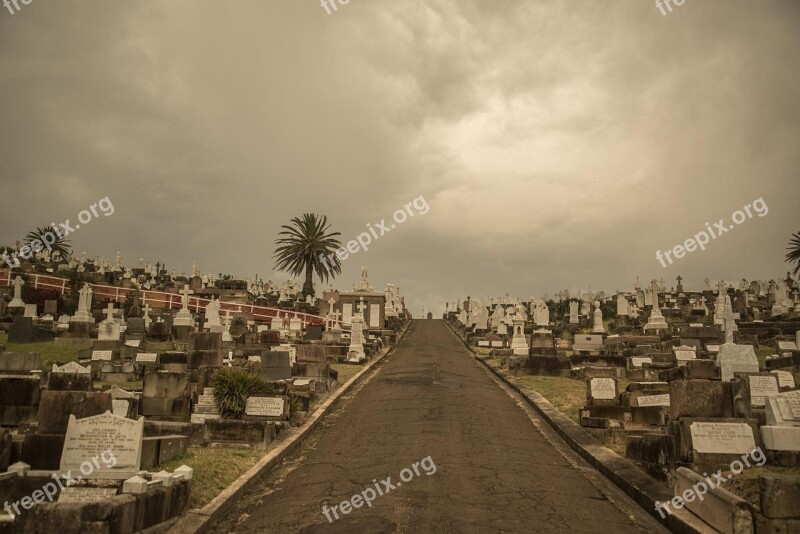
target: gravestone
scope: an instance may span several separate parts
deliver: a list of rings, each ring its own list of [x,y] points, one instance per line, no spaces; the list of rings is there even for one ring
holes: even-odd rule
[[[247,398],[246,405],[245,414],[250,418],[272,420],[287,420],[289,416],[289,405],[287,397],[262,397],[252,396]]]
[[[65,473],[71,471],[75,473],[80,472],[82,464],[100,455],[105,451],[111,451],[115,460],[112,466],[101,461],[93,465],[92,478],[128,478],[140,472],[144,418],[140,418],[136,421],[114,415],[110,412],[78,420],[72,414],[70,417],[61,458],[60,471]]]
[[[696,421],[689,424],[693,449],[698,453],[705,454],[734,454],[739,455],[748,453],[756,447],[755,437],[751,425],[743,422],[722,422]]]
[[[290,355],[289,351],[263,351],[261,365],[258,369],[259,374],[270,380],[276,381],[279,380],[287,380],[291,378],[292,374],[292,367]]]
[[[62,366],[54,364],[48,378],[48,391],[92,391],[92,379],[90,369],[86,368],[75,362],[69,362]]]
[[[779,394],[777,376],[749,375],[747,379],[749,383],[749,393],[751,406],[756,407],[764,407],[766,397]]]
[[[752,346],[748,345],[738,345],[731,343],[725,343],[719,347],[719,352],[716,359],[716,365],[721,368],[721,381],[730,381],[736,372],[747,373],[759,373],[759,364],[756,355]]]

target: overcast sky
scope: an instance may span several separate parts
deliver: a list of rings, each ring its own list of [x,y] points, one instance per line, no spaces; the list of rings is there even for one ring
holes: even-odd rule
[[[368,265],[373,285],[398,284],[413,314],[425,307],[440,313],[446,300],[508,293],[528,297],[571,287],[629,291],[636,279],[683,277],[687,288],[701,288],[703,278],[737,280],[785,276],[784,251],[800,214],[800,1],[689,0],[664,16],[652,1],[352,0],[329,16],[316,0],[199,1],[35,0],[15,14],[0,11],[0,178],[0,243],[12,244],[34,226],[63,221],[108,195],[116,210],[71,234],[74,249],[112,258],[118,249],[129,266],[143,257],[189,273],[195,258],[203,272],[227,272],[282,281],[271,258],[280,225],[305,212],[325,213],[346,242],[422,194],[429,207],[346,260],[336,286],[347,290]],[[768,215],[754,217],[664,269],[655,256],[687,239],[759,197],[768,207]]]

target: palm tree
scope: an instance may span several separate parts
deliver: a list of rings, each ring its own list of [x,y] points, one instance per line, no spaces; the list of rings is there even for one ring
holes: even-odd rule
[[[303,296],[314,295],[313,278],[315,271],[321,282],[332,278],[341,273],[341,260],[334,252],[341,248],[341,242],[335,237],[342,235],[338,232],[329,232],[330,225],[326,222],[328,217],[306,212],[302,217],[291,219],[291,225],[282,225],[283,230],[278,234],[282,237],[276,240],[277,248],[273,256],[276,260],[276,268],[281,271],[287,271],[294,276],[301,276],[305,271],[305,282],[303,286]]]
[[[68,241],[51,227],[38,227],[33,231],[29,232],[26,236],[26,241],[31,242],[38,240],[45,244],[44,235],[48,234],[56,241],[51,242],[50,240],[46,241],[52,244],[48,245],[52,253],[58,253],[58,255],[61,259],[65,259],[69,257],[71,247]]]
[[[786,255],[786,262],[791,264],[792,263],[796,263],[793,273],[794,276],[797,276],[800,271],[800,232],[793,234],[792,239],[791,239],[787,248],[789,251]]]

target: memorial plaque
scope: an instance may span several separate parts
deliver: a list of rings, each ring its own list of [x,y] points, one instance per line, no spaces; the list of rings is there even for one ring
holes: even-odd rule
[[[142,340],[126,340],[125,342],[125,346],[137,348],[140,347],[141,341]]]
[[[248,361],[250,362],[257,363],[262,363],[262,359],[260,355],[253,355],[248,357]]]
[[[199,406],[216,406],[216,403],[214,399],[213,395],[204,394],[202,395],[198,395],[198,399],[197,404]]]
[[[117,495],[117,488],[76,487],[65,487],[58,496],[58,503],[92,503],[106,500]]]
[[[490,342],[488,341],[478,341],[478,346],[481,347],[490,347]]]
[[[616,398],[616,386],[613,378],[591,378],[591,392],[592,398],[599,400],[612,400]]]
[[[101,350],[99,351],[93,351],[91,359],[93,361],[111,361],[113,352],[112,350]]]
[[[786,371],[776,370],[771,373],[775,374],[778,380],[778,384],[780,388],[795,388],[796,386],[794,376],[792,373]]]
[[[777,377],[773,376],[750,376],[749,379],[750,388],[751,406],[765,406],[765,397],[779,394]]]
[[[504,342],[502,341],[492,341],[491,344],[492,347],[502,347],[504,346]]]
[[[278,397],[248,397],[246,403],[246,408],[245,413],[251,416],[274,417],[285,417],[285,399]]]
[[[742,454],[752,451],[756,447],[752,427],[745,423],[709,422],[693,422],[690,427],[694,451],[701,453],[734,454]]]
[[[203,424],[207,420],[213,420],[220,419],[220,414],[200,414],[194,413],[196,414],[192,414],[190,419],[191,423],[196,424]]]
[[[117,416],[123,417],[127,417],[129,409],[130,404],[128,400],[122,399],[112,399],[113,414]]]
[[[642,396],[638,397],[638,407],[659,406],[663,406],[670,407],[670,396],[667,392],[667,394],[663,394],[646,396]]]
[[[102,474],[109,474],[138,472],[140,470],[144,417],[134,420],[107,413],[78,420],[74,415],[70,415],[61,458],[60,471],[65,473],[71,471],[84,473],[81,469],[82,464],[89,462],[92,466],[91,475],[96,478],[103,478]],[[98,461],[99,468],[90,461],[94,458],[101,457],[104,451],[109,451],[113,454],[115,462]]]
[[[652,364],[652,358],[646,357],[631,357],[630,359],[632,367],[637,367],[635,368],[641,367],[645,363]]]
[[[140,353],[136,355],[136,363],[156,363],[158,355],[155,353]]]

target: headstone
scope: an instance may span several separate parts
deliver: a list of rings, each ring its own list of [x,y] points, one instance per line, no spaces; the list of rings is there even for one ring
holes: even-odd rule
[[[93,478],[104,478],[104,474],[114,477],[127,474],[126,478],[140,471],[144,417],[136,421],[107,413],[78,420],[71,414],[69,421],[61,459],[60,471],[65,473],[71,471],[75,473],[81,472],[81,465],[108,451],[112,453],[115,461],[111,463],[98,462],[94,466]]]
[[[88,283],[85,283],[79,293],[79,298],[78,309],[74,315],[70,318],[70,323],[94,323],[95,321],[91,314],[91,304],[93,291]]]
[[[756,445],[752,427],[746,423],[726,422],[702,422],[696,421],[691,423],[690,427],[693,449],[699,453],[718,454],[742,454],[747,453],[755,449]]]
[[[590,379],[590,393],[593,399],[602,400],[615,400],[617,395],[616,386],[616,381],[612,378],[605,378],[600,377]]]
[[[751,373],[755,373],[759,372],[759,364],[756,355],[752,346],[748,345],[738,345],[731,343],[726,343],[720,346],[716,361],[716,365],[721,368],[721,381],[730,381],[736,372]]]
[[[787,371],[777,370],[773,370],[772,373],[775,374],[778,380],[778,384],[779,388],[785,388],[794,389],[796,386],[795,379],[793,374]]]
[[[118,341],[120,338],[120,323],[116,321],[113,316],[115,311],[113,304],[109,303],[108,307],[102,312],[106,315],[106,319],[100,322],[98,326],[98,340],[105,341]]]
[[[288,417],[288,403],[284,397],[247,397],[245,412],[246,416],[275,418],[282,419]]]
[[[637,399],[639,408],[640,407],[663,406],[668,407],[670,406],[670,396],[667,392],[667,394],[652,395],[644,396],[639,396]]]
[[[749,376],[750,398],[751,406],[760,407],[765,406],[765,397],[779,394],[777,378],[776,376],[766,376],[752,375]]]

